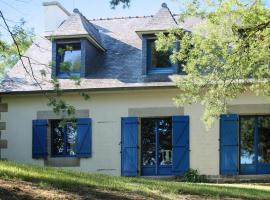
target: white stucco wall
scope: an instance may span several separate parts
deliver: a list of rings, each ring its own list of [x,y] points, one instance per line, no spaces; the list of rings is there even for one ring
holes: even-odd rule
[[[176,90],[170,89],[165,90],[139,91],[132,90],[132,91],[90,93],[91,99],[87,101],[83,100],[78,94],[71,94],[66,96],[67,101],[79,109],[89,109],[93,123],[92,136],[92,158],[80,160],[80,168],[73,168],[87,171],[120,175],[120,162],[121,158],[120,154],[121,122],[121,117],[125,117],[129,115],[129,108],[151,108],[170,107],[174,106],[172,99],[176,95]],[[6,131],[3,131],[2,138],[8,140],[8,149],[1,150],[2,157],[20,162],[43,165],[45,161],[32,159],[32,120],[37,118],[37,111],[51,110],[46,106],[47,101],[44,97],[30,95],[26,96],[18,96],[13,96],[3,97],[2,101],[8,103],[8,112],[2,114],[2,120],[7,122]],[[190,167],[194,169],[198,169],[200,173],[210,175],[219,175],[219,125],[218,120],[210,131],[206,131],[202,121],[200,120],[203,110],[202,106],[198,105],[184,106],[184,114],[190,116]],[[270,100],[262,97],[256,97],[250,94],[247,94],[230,103],[235,105],[250,104],[270,104]],[[250,105],[244,110],[248,111]]]

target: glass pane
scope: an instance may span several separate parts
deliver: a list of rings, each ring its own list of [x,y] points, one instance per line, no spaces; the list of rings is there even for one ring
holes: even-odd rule
[[[67,125],[66,131],[67,129],[67,154],[70,155],[76,155],[76,143],[77,131],[76,127],[72,126],[71,122],[70,124],[69,122]]]
[[[52,154],[53,156],[62,155],[65,153],[64,150],[64,129],[60,127],[59,126],[59,121],[55,121],[53,122],[52,123],[52,133],[51,148]]]
[[[241,147],[240,152],[241,156],[240,161],[241,164],[252,164],[255,162],[254,143],[254,135],[255,121],[255,117],[240,117],[240,143]]]
[[[81,56],[81,51],[79,50],[75,50],[71,51],[65,51],[64,58],[64,62],[69,62],[71,63],[70,72],[80,72],[80,68]]]
[[[71,44],[59,45],[58,48],[58,53],[60,54],[61,58],[59,69],[60,73],[78,73],[80,72],[81,60],[81,48],[79,43],[77,44]]]
[[[172,51],[162,52],[164,51],[157,51],[156,48],[155,42],[154,40],[150,42],[151,48],[151,67],[158,68],[167,68],[172,66],[172,64],[170,60],[170,56],[172,53]]]
[[[263,163],[270,163],[270,117],[268,116],[262,116],[264,117],[259,117],[258,132],[259,139],[258,146],[258,162]]]
[[[172,163],[172,129],[171,118],[166,118],[168,119],[162,119],[158,120],[158,126],[159,144],[159,156],[158,154],[159,161],[159,165],[171,165]]]
[[[142,131],[141,133],[142,137],[141,141],[142,139],[142,165],[155,165],[156,163],[156,154],[155,147],[156,149],[155,140],[155,126],[156,122],[155,119],[142,119],[141,128],[142,126]]]

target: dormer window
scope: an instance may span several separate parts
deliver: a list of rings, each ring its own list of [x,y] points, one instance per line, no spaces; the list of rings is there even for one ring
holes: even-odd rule
[[[162,74],[167,75],[172,74],[176,74],[180,72],[181,72],[180,66],[179,62],[173,63],[170,58],[173,53],[174,50],[178,52],[179,47],[179,43],[175,42],[174,46],[166,52],[162,51],[158,51],[156,47],[156,39],[155,35],[151,34],[145,34],[141,36],[142,38],[142,61],[143,69],[142,73],[143,75]]]
[[[157,40],[153,39],[148,39],[147,42],[147,70],[148,74],[159,73],[172,73],[174,72],[174,68],[173,64],[170,60],[170,56],[171,56],[173,51],[172,50],[166,51],[168,52],[161,51],[157,51],[155,41]]]
[[[60,77],[71,77],[73,76],[80,77],[81,67],[81,43],[79,42],[75,43],[58,43],[57,46],[57,64],[56,62],[57,70],[57,75]]]
[[[175,74],[181,72],[181,69],[179,69],[178,63],[172,63],[170,60],[170,56],[172,53],[172,51],[174,48],[177,52],[179,45],[177,41],[176,41],[174,46],[172,50],[167,52],[161,52],[156,50],[155,42],[156,34],[162,32],[167,34],[169,29],[180,28],[177,22],[168,7],[166,3],[163,3],[159,11],[155,15],[151,17],[149,21],[141,27],[135,31],[142,40],[142,68],[143,66],[142,73],[143,75],[160,74],[164,74],[165,76],[169,74]]]
[[[67,19],[54,31],[46,38],[52,39],[52,77],[65,78],[79,77],[84,78],[91,74],[92,70],[97,67],[99,59],[102,53],[106,51],[102,44],[100,35],[98,29],[88,20],[80,13],[78,9],[74,9],[73,13],[69,15]]]

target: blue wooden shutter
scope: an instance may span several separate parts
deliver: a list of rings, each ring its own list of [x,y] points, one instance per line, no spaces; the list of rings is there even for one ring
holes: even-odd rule
[[[84,158],[91,157],[92,151],[92,122],[90,118],[78,118],[77,121],[77,136],[76,149],[76,153],[77,157],[82,158]]]
[[[173,128],[172,133],[173,139],[172,137],[173,147],[173,160],[172,173],[177,176],[182,175],[189,169],[189,116],[173,116],[172,119],[172,126]]]
[[[121,175],[124,176],[137,176],[138,172],[138,154],[137,156],[138,150],[138,118],[136,117],[124,117],[126,118],[122,118],[121,125]]]
[[[32,157],[36,159],[39,158],[45,158],[47,155],[47,120],[33,120],[32,123]]]
[[[229,114],[231,115],[221,115],[220,120],[220,174],[223,175],[234,175],[238,173],[238,115],[234,114]]]

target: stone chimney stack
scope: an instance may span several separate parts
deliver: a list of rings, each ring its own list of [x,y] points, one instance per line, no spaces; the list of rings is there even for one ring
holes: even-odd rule
[[[55,1],[50,1],[52,2],[45,2],[43,3],[44,11],[44,29],[45,35],[49,35],[60,26],[63,21],[65,20],[71,15],[59,2]]]

